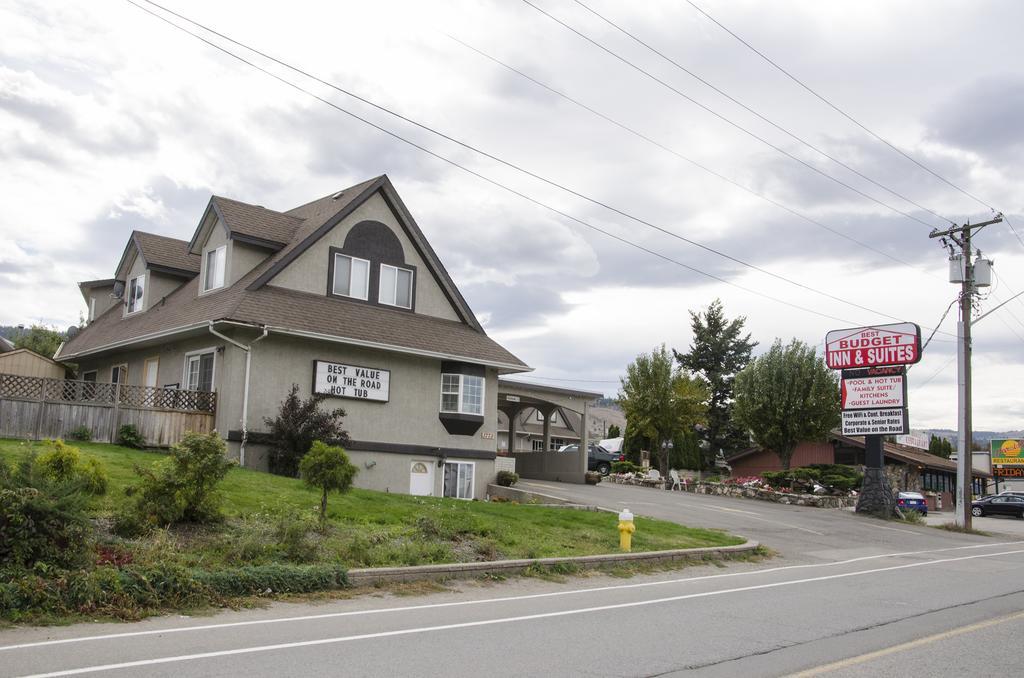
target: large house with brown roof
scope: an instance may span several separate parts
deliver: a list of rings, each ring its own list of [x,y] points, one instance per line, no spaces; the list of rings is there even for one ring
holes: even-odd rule
[[[76,362],[84,380],[217,393],[215,426],[228,441],[230,450],[247,466],[266,467],[266,448],[255,443],[267,417],[273,416],[294,382],[304,397],[314,390],[328,394],[331,407],[344,406],[351,443],[348,452],[360,469],[356,485],[373,489],[467,498],[482,497],[495,472],[498,375],[529,371],[530,367],[488,337],[386,175],[283,212],[213,196],[189,241],[140,232],[131,235],[112,278],[79,283],[88,308],[88,324],[62,346],[55,359]]]

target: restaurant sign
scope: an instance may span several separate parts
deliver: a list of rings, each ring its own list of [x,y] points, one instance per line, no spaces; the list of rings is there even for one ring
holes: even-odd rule
[[[314,360],[314,368],[313,391],[327,396],[384,402],[388,402],[390,393],[390,370]]]
[[[1024,466],[1024,455],[1022,455],[1022,446],[1024,446],[1024,440],[1016,439],[995,439],[990,441],[991,449],[991,461],[994,466]]]

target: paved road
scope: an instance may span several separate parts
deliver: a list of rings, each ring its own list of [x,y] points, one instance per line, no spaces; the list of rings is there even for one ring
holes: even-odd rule
[[[0,632],[0,676],[42,675],[177,676],[465,676],[578,675],[601,676],[775,676],[806,672],[810,675],[1017,675],[1016,639],[1024,628],[1023,541],[960,535],[917,526],[888,532],[889,524],[867,521],[840,511],[801,510],[758,503],[613,486],[593,488],[547,484],[564,493],[600,498],[603,505],[628,501],[637,512],[674,517],[685,514],[691,523],[727,528],[770,544],[783,555],[769,562],[697,567],[625,580],[608,577],[573,579],[561,584],[523,578],[498,585],[467,584],[454,591],[423,598],[367,597],[318,605],[277,604],[266,610],[233,612],[206,619],[167,617],[130,625],[103,624]]]
[[[987,543],[992,538],[944,532],[928,526],[882,521],[858,516],[849,511],[790,506],[739,498],[703,495],[608,483],[595,486],[536,481],[520,481],[523,488],[580,502],[618,510],[628,507],[634,513],[674,521],[693,526],[722,529],[754,539],[772,548],[785,560],[795,562],[822,562],[897,550],[938,548],[943,546]],[[1003,539],[1024,538],[1024,532],[1007,536]],[[989,519],[1003,524],[1008,521]]]

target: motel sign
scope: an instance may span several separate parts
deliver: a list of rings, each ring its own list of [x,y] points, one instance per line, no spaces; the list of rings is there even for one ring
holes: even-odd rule
[[[921,360],[921,338],[920,327],[914,323],[896,323],[892,324],[834,330],[827,333],[826,338],[825,356],[827,365],[833,369],[841,369],[912,364]]]

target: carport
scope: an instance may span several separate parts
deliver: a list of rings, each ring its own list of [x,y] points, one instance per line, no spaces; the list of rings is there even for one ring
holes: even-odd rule
[[[584,475],[587,471],[588,427],[588,404],[604,394],[535,384],[504,379],[498,379],[498,409],[508,417],[508,440],[510,444],[510,452],[516,462],[516,472],[523,478],[581,483],[585,482]],[[580,440],[577,454],[550,452],[550,425],[551,413],[560,408],[581,415]],[[537,409],[543,416],[544,451],[515,451],[516,421],[519,413],[528,408]]]

